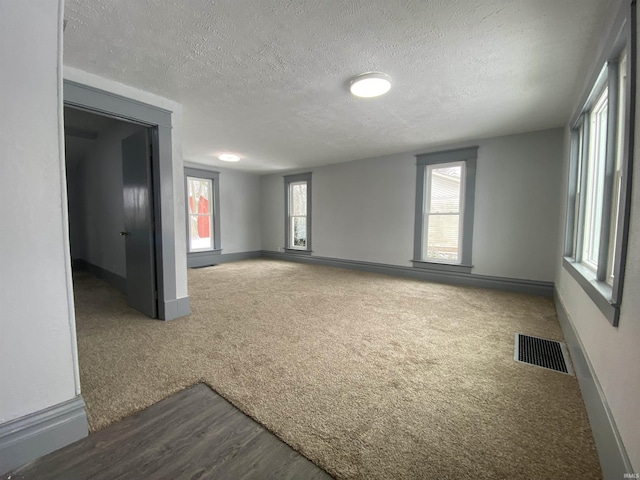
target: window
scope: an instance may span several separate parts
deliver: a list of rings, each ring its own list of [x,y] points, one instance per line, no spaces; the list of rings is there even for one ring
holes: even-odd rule
[[[630,130],[630,120],[634,114],[630,99],[634,82],[630,81],[630,66],[628,60],[626,35],[621,35],[617,48],[612,46],[612,58],[607,61],[572,127],[571,161],[569,183],[564,266],[580,284],[613,325],[617,325],[622,294],[630,204],[631,144],[629,140]]]
[[[189,229],[189,237],[188,252],[195,252],[214,250],[214,235],[213,202],[212,198],[213,188],[213,181],[209,179],[193,177],[187,176],[188,193]]]
[[[471,263],[476,162],[478,146],[462,149],[431,153],[417,156],[416,221],[415,227],[414,258],[413,262],[415,267],[470,273],[472,267]]]
[[[596,273],[598,267],[600,242],[600,234],[602,227],[603,190],[606,158],[608,103],[608,90],[605,88],[599,97],[590,115],[588,155],[585,167],[587,179],[584,190],[586,196],[584,213],[583,248],[581,261],[588,268]]]
[[[311,173],[285,176],[285,250],[296,253],[311,253]]]
[[[219,173],[203,169],[185,168],[186,219],[187,227],[187,248],[188,266],[193,267],[214,264],[215,256],[221,253],[220,238],[219,191]]]

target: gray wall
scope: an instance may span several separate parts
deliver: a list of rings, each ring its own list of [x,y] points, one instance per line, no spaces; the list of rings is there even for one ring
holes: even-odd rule
[[[640,375],[637,370],[640,363],[640,239],[640,163],[640,123],[636,122],[632,206],[624,290],[618,327],[613,327],[577,282],[562,266],[561,249],[556,257],[556,288],[585,354],[599,383],[632,465],[634,473],[640,471],[640,431],[638,427],[640,415]],[[564,241],[564,226],[569,158],[569,129],[567,128],[565,142],[565,152],[563,160],[563,207],[560,212],[562,226],[557,239],[559,247]],[[602,38],[594,51],[592,62],[587,70],[592,72],[601,68],[594,63],[603,43]],[[622,2],[615,0],[610,9],[613,13]],[[591,86],[586,85],[575,85],[579,93]],[[640,111],[640,102],[636,102],[636,116]]]
[[[220,172],[220,222],[222,254],[261,251],[260,194],[260,177],[255,174],[221,168],[210,167],[194,163],[185,163],[185,167],[190,167],[204,169],[209,169]],[[183,231],[187,234],[183,226]]]
[[[100,131],[96,140],[84,140],[90,143],[84,158],[75,162],[73,167],[68,168],[69,216],[72,259],[81,259],[118,275],[126,278],[126,254],[124,237],[118,235],[124,228],[123,184],[121,140],[144,128],[138,125],[115,121],[106,128]]]
[[[557,231],[557,213],[560,206],[559,188],[563,142],[562,128],[478,141],[479,148],[476,186],[476,199],[473,250],[473,273],[487,275],[544,281],[552,281],[554,277]],[[313,255],[396,265],[410,266],[413,253],[416,165],[415,154],[423,152],[401,154],[313,168]],[[278,252],[284,245],[284,200],[283,173],[262,176],[261,184],[262,206],[262,248]],[[471,145],[467,143],[437,148],[441,150]]]
[[[3,91],[2,114],[0,118],[0,146],[2,166],[0,177],[0,221],[2,227],[0,255],[0,424],[72,399],[80,393],[78,376],[67,220],[65,179],[61,129],[61,87],[58,75],[62,65],[59,37],[62,33],[61,5],[59,1],[43,0],[2,0],[0,19],[2,46],[0,50],[0,83]]]

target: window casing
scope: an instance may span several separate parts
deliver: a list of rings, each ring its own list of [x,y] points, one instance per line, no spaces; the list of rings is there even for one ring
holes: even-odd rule
[[[311,254],[311,173],[300,174],[285,176],[285,251],[292,253]]]
[[[420,268],[470,273],[472,266],[472,245],[476,163],[478,146],[461,149],[430,153],[417,156],[416,210],[415,215],[414,266]]]
[[[634,66],[628,55],[631,40],[627,26],[617,38],[611,40],[607,59],[587,98],[572,125],[571,140],[571,160],[568,193],[564,267],[580,284],[613,326],[617,326],[622,295],[630,208],[633,139],[631,135],[634,113],[634,108],[630,101],[635,95]]]
[[[219,185],[219,172],[193,168],[185,168],[185,197],[187,248],[187,254],[188,266],[191,267],[214,264],[221,251],[220,218]]]

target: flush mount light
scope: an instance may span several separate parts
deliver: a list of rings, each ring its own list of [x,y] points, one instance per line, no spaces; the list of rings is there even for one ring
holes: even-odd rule
[[[350,83],[350,91],[355,96],[368,98],[382,95],[388,92],[391,87],[391,78],[386,74],[379,72],[367,72],[353,78]]]
[[[219,159],[226,162],[237,162],[240,160],[239,156],[234,154],[228,153],[223,153],[218,156]]]

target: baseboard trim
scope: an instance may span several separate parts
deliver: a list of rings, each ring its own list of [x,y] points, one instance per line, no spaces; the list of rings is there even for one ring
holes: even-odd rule
[[[70,400],[0,425],[0,475],[17,468],[36,459],[88,436],[88,425],[85,404],[80,395]]]
[[[73,268],[87,271],[106,282],[123,293],[127,293],[127,282],[126,278],[97,266],[82,259],[73,259],[72,264]]]
[[[573,326],[573,322],[558,291],[554,289],[554,299],[559,320],[565,338],[580,387],[592,430],[601,466],[605,480],[623,478],[625,473],[629,474],[634,472],[630,461],[603,391],[583,346]]]
[[[164,318],[159,318],[162,320],[171,320],[185,316],[191,314],[190,305],[190,297],[188,296],[177,298],[178,299],[169,300],[164,302]]]
[[[554,283],[548,282],[471,274],[455,272],[434,271],[417,268],[367,262],[326,257],[299,255],[263,250],[262,257],[283,260],[357,270],[403,277],[449,284],[511,291],[553,297]]]
[[[253,251],[243,252],[224,254],[220,255],[220,259],[219,259],[218,263],[226,263],[244,260],[251,259],[260,258],[262,255],[262,251],[258,250],[259,251]]]
[[[177,299],[177,313],[178,317],[180,317],[188,315],[191,313],[190,306],[190,298],[191,297],[187,296],[186,297],[182,297]]]
[[[262,251],[249,251],[247,252],[241,252],[225,254],[220,254],[192,257],[188,256],[187,265],[190,268],[196,268],[216,265],[219,264],[257,258],[262,257]]]

